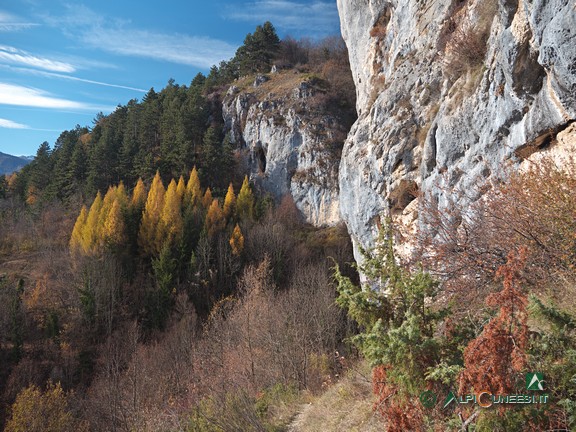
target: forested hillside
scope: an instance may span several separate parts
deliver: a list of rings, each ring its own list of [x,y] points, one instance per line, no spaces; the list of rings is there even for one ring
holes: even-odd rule
[[[44,141],[31,164],[2,180],[0,216],[0,355],[3,366],[0,378],[1,407],[0,423],[8,430],[156,430],[170,428],[198,430],[242,429],[289,422],[289,416],[279,420],[266,406],[305,389],[318,390],[335,376],[341,366],[334,354],[346,332],[346,321],[334,303],[335,289],[330,277],[331,257],[354,277],[350,241],[343,226],[317,230],[305,224],[289,195],[277,201],[255,190],[245,173],[242,144],[232,145],[224,129],[221,102],[230,84],[240,77],[270,72],[272,66],[322,82],[317,110],[346,110],[353,117],[354,93],[347,61],[334,65],[334,57],[347,58],[342,43],[334,38],[319,42],[279,40],[273,26],[267,22],[248,35],[233,59],[212,68],[207,77],[199,74],[187,86],[170,81],[161,91],[150,90],[141,101],[131,100],[107,116],[98,115],[90,126],[78,126],[62,133],[53,146]],[[261,395],[270,393],[270,403]]]

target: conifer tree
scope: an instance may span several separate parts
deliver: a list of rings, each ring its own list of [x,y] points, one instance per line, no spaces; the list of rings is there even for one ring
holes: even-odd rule
[[[71,237],[70,242],[70,249],[73,253],[77,253],[83,250],[83,235],[84,229],[87,219],[88,213],[87,209],[85,205],[83,205],[79,215],[74,226]]]
[[[116,198],[116,187],[111,186],[104,197],[98,220],[98,223],[95,236],[95,240],[96,244],[103,245],[105,237],[104,235],[105,229],[105,225],[108,218],[109,213]]]
[[[232,251],[233,255],[240,255],[243,250],[244,246],[244,237],[238,224],[236,224],[231,237],[229,241]]]
[[[233,214],[235,210],[236,202],[236,198],[233,187],[232,183],[230,183],[228,189],[227,193],[225,197],[223,208],[223,212],[226,219],[229,219]]]
[[[251,220],[253,217],[254,201],[254,197],[246,175],[237,198],[236,205],[236,214],[239,219],[244,220]]]
[[[198,172],[195,166],[194,166],[190,174],[190,177],[187,184],[187,194],[186,192],[188,202],[194,206],[200,202],[202,197],[201,186],[199,177]]]
[[[107,246],[115,248],[125,243],[126,237],[125,226],[120,201],[121,200],[115,199],[105,221],[102,235],[104,242]]]
[[[212,237],[219,232],[223,230],[226,224],[226,221],[217,199],[213,199],[212,203],[209,208],[206,216],[205,223],[205,228],[207,233],[209,237]]]
[[[183,222],[181,214],[181,200],[177,190],[178,188],[174,179],[172,179],[167,190],[161,215],[156,235],[156,250],[159,252],[165,244],[173,245],[182,238],[183,226]]]
[[[150,254],[156,251],[155,244],[157,227],[160,219],[164,203],[165,189],[158,171],[153,180],[147,199],[140,227],[138,242],[144,252]]]
[[[205,209],[208,209],[211,205],[213,201],[213,198],[212,193],[210,188],[207,188],[205,193],[202,199],[202,204]]]
[[[128,203],[129,201],[127,192],[123,182],[121,181],[118,185],[115,190],[115,199],[119,201],[119,205],[121,210],[124,210],[128,208]]]
[[[181,201],[183,200],[186,189],[185,181],[181,175],[178,181],[177,188],[176,190]]]
[[[143,208],[146,200],[146,189],[144,183],[140,177],[138,180],[134,189],[133,192],[131,203],[133,209]]]
[[[98,225],[102,204],[102,198],[100,192],[98,192],[90,208],[82,233],[82,250],[88,255],[96,252],[96,246],[98,238]]]

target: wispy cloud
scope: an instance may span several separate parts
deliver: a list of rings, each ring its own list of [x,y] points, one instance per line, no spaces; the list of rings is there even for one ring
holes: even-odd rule
[[[269,20],[277,27],[288,32],[304,33],[319,36],[323,36],[339,32],[339,18],[335,1],[323,1],[317,0],[305,3],[287,0],[258,0],[240,5],[236,4],[228,6],[225,10],[225,17],[230,19],[258,24]]]
[[[37,23],[27,22],[11,14],[1,11],[0,12],[0,32],[11,32],[23,30],[39,25]]]
[[[0,62],[3,62],[13,64],[21,64],[49,71],[56,72],[71,73],[76,71],[76,69],[72,64],[60,61],[34,55],[22,50],[9,46],[0,45]]]
[[[0,118],[0,128],[15,129],[29,129],[29,126],[22,124],[6,119]]]
[[[128,21],[100,15],[83,5],[69,5],[67,14],[59,17],[49,16],[45,17],[45,22],[49,25],[60,28],[66,35],[79,39],[84,43],[93,48],[120,55],[144,58],[203,68],[207,68],[233,56],[236,49],[235,46],[224,41],[207,37],[173,33],[164,33],[136,28]]]
[[[87,79],[71,75],[67,75],[63,74],[50,72],[27,68],[9,66],[0,64],[0,68],[6,69],[14,72],[50,78],[61,79],[71,81],[80,82],[102,86],[122,89],[144,93],[145,93],[149,90],[134,87],[110,83]]]
[[[103,107],[56,97],[45,91],[33,88],[10,84],[0,82],[0,104],[8,105],[34,107],[56,109],[69,109],[99,111],[109,111],[111,107]]]

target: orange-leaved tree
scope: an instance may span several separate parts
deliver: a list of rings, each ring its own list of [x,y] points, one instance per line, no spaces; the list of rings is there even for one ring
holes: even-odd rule
[[[499,268],[497,275],[503,279],[503,288],[500,292],[489,295],[486,300],[486,304],[491,307],[500,306],[499,313],[484,328],[481,334],[469,343],[464,352],[464,369],[459,377],[460,393],[464,393],[473,389],[477,392],[488,391],[494,394],[510,394],[514,388],[515,379],[526,363],[527,330],[527,299],[519,284],[522,277],[521,273],[525,266],[527,251],[523,248],[516,252],[509,253],[507,263]]]

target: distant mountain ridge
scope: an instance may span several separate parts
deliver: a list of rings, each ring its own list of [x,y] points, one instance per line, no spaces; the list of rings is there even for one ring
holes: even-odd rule
[[[33,157],[20,157],[7,154],[0,152],[0,175],[9,174],[19,170],[25,166],[33,160]]]

